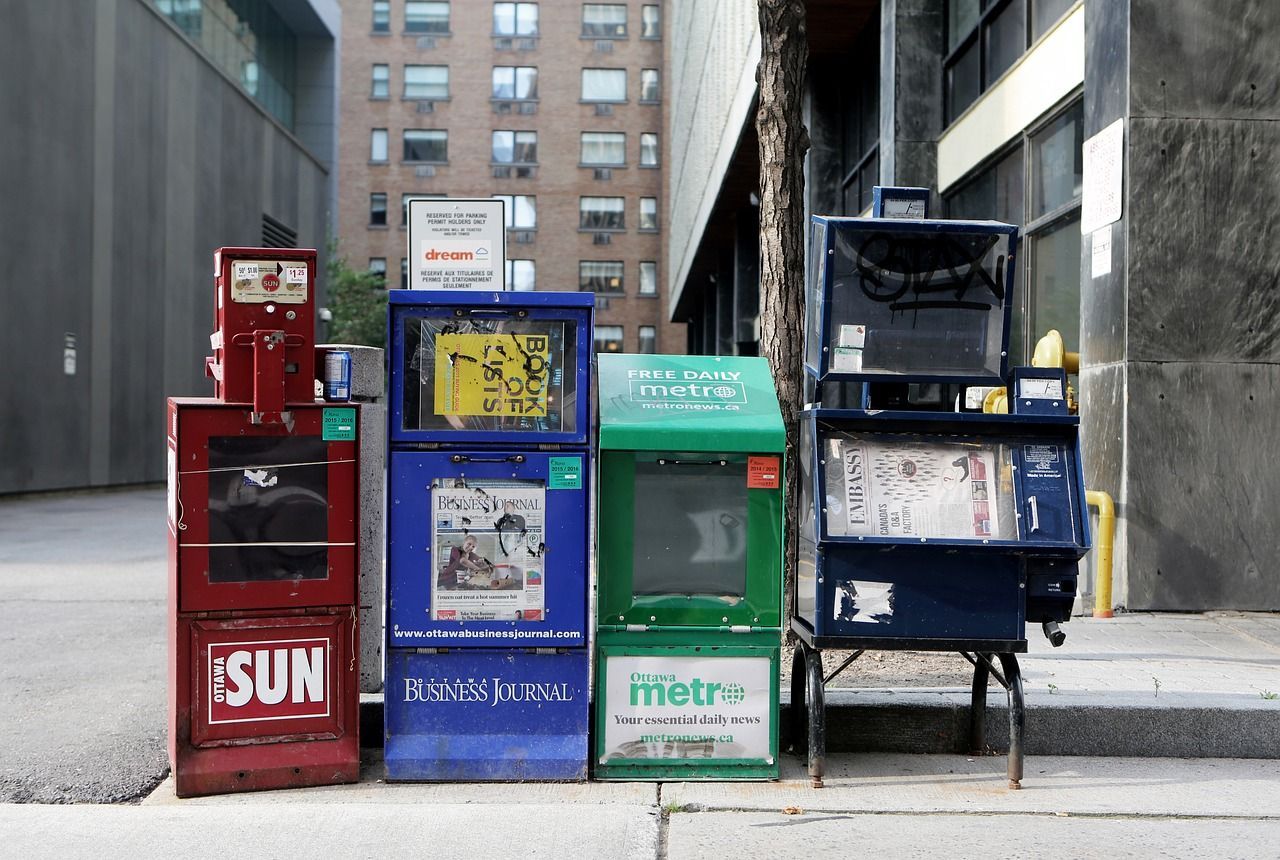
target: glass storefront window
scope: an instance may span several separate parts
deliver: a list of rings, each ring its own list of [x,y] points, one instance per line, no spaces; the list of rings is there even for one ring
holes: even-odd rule
[[[1032,341],[1052,329],[1057,329],[1064,337],[1068,350],[1078,349],[1080,324],[1080,268],[1081,240],[1079,210],[1072,215],[1031,236],[1029,240],[1030,266],[1029,328]]]
[[[1030,138],[1032,194],[1029,216],[1031,220],[1050,213],[1081,198],[1082,185],[1083,107],[1079,102]]]

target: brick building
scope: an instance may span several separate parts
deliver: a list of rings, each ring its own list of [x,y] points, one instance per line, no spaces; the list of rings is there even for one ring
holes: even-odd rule
[[[424,2],[420,0],[343,0],[338,230],[340,252],[350,264],[385,271],[389,286],[407,281],[405,199],[416,196],[505,197],[507,204],[507,281],[512,290],[593,290],[597,295],[597,348],[609,351],[683,351],[685,327],[665,322],[667,286],[661,276],[662,28],[660,3],[624,2],[593,4],[567,0],[532,2]]]

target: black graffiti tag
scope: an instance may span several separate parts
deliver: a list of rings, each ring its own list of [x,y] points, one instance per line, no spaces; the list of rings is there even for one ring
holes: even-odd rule
[[[863,293],[874,302],[887,303],[892,312],[944,309],[990,311],[993,297],[997,306],[1002,306],[1005,296],[1005,255],[995,256],[994,279],[982,263],[999,236],[974,236],[966,243],[949,236],[905,236],[901,234],[877,233],[867,238],[858,249],[855,264]]]

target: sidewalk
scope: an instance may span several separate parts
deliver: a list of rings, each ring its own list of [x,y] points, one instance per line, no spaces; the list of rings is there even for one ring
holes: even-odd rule
[[[0,801],[119,802],[143,797],[165,776],[166,580],[163,488],[0,500],[0,698]],[[1052,755],[1280,758],[1280,694],[1280,648],[1280,614],[1209,613],[1194,615],[1124,614],[1108,620],[1075,619],[1065,626],[1067,644],[1053,650],[1034,627],[1028,633],[1031,652],[1021,658],[1027,704],[1026,750],[1028,783],[1034,778],[1035,757]],[[941,686],[921,687],[918,679],[866,672],[868,654],[854,664],[829,690],[828,751],[965,752],[967,735],[969,667],[957,654],[930,657],[950,664]],[[993,685],[988,696],[987,741],[996,750],[1006,743],[1003,690]],[[363,708],[364,743],[380,743],[381,700]],[[791,658],[784,654],[784,700]]]

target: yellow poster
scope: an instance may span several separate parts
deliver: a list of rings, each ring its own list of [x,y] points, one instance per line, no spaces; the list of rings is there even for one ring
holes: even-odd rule
[[[438,415],[546,417],[547,410],[550,346],[548,336],[539,334],[489,333],[449,333],[437,335],[435,342],[435,410]]]

